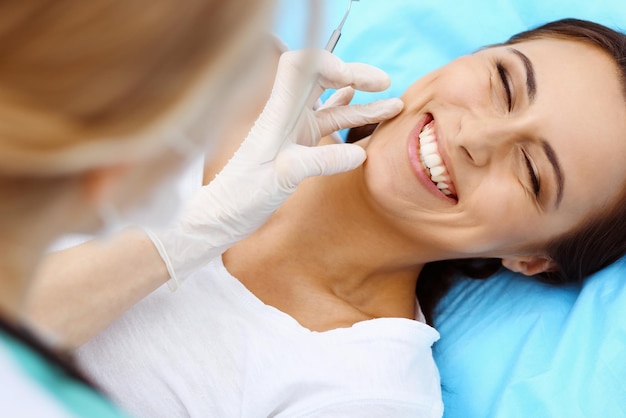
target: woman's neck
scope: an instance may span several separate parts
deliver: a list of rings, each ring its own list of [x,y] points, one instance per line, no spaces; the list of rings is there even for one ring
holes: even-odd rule
[[[413,316],[415,307],[415,283],[423,265],[416,256],[415,247],[390,229],[373,205],[368,201],[361,175],[358,171],[326,178],[320,177],[307,180],[297,191],[258,232],[235,246],[224,255],[224,262],[229,271],[265,302],[274,305],[296,298],[307,299],[314,296],[334,298],[372,317],[387,316]]]

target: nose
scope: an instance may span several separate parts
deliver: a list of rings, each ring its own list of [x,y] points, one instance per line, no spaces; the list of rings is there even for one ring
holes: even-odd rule
[[[493,118],[478,117],[475,116],[462,119],[457,137],[456,144],[466,156],[471,163],[476,166],[485,166],[496,160],[500,159],[507,155],[516,144],[528,137],[528,123],[510,118]]]

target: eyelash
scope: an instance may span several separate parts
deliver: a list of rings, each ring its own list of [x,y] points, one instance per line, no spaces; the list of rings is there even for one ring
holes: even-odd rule
[[[501,61],[496,61],[496,67],[504,87],[506,95],[506,99],[508,104],[508,111],[510,112],[512,109],[512,95],[510,86],[508,80],[508,74]]]
[[[528,171],[531,182],[533,186],[533,191],[537,199],[539,197],[540,189],[540,184],[539,180],[532,163],[526,152],[522,149],[521,151],[523,155]]]

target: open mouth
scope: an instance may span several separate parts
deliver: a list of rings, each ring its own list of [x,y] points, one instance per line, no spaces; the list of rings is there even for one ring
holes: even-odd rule
[[[424,175],[420,175],[424,181],[429,181],[433,184],[428,189],[457,204],[458,200],[457,193],[449,171],[445,164],[444,159],[439,149],[441,143],[437,137],[435,121],[432,115],[428,114],[419,134],[413,146],[418,149],[411,150],[415,159],[415,163],[420,167],[415,167],[415,169],[422,171]],[[419,158],[419,163],[416,162]]]
[[[440,154],[438,148],[438,144],[434,126],[436,121],[432,120],[422,129],[419,135],[419,157],[424,168],[428,174],[430,179],[442,193],[451,198],[457,200],[457,196],[448,171]]]

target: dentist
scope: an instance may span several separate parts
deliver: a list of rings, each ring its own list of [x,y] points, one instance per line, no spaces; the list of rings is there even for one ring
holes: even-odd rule
[[[173,211],[161,203],[171,177],[218,140],[219,123],[236,110],[237,87],[252,81],[262,39],[270,20],[272,1],[165,1],[154,2],[106,0],[91,2],[72,0],[0,3],[0,200],[0,409],[10,416],[123,416],[68,360],[64,350],[89,337],[150,291],[168,281],[175,289],[185,277],[237,241],[254,232],[306,177],[339,173],[359,166],[366,157],[361,147],[343,144],[315,147],[321,137],[340,129],[381,121],[399,114],[403,103],[395,99],[362,106],[348,106],[352,88],[369,91],[384,90],[390,82],[384,72],[365,65],[344,63],[327,52],[295,52],[282,55],[269,101],[245,141],[221,173],[187,202],[172,223]],[[56,288],[47,294],[48,305],[35,302],[31,294],[51,243],[67,233],[98,233],[121,221],[132,222],[137,216],[170,226],[125,231],[103,243],[89,244],[56,264]],[[284,131],[302,81],[315,83],[315,99],[328,87],[341,90],[317,111],[309,102],[292,132]],[[40,311],[65,318],[67,329],[76,328],[75,335],[34,325],[28,310],[43,306]],[[213,136],[197,126],[211,126]]]

